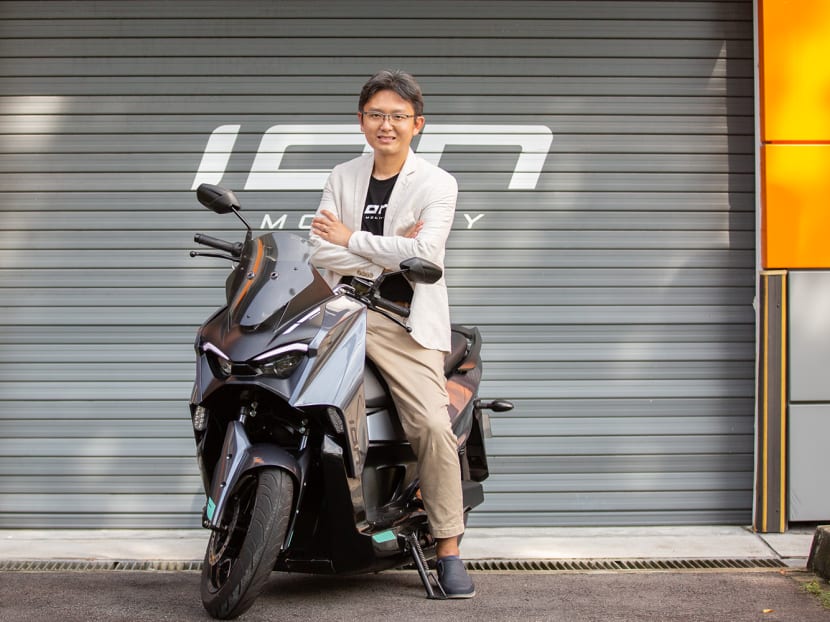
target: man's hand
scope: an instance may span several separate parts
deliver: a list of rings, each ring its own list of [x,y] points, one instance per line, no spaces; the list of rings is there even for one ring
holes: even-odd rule
[[[333,213],[327,210],[321,210],[321,215],[314,218],[311,225],[311,231],[323,239],[333,244],[347,248],[352,232],[349,228],[344,225]]]
[[[417,237],[418,233],[420,232],[424,225],[423,221],[418,221],[404,233],[402,237],[413,239]]]

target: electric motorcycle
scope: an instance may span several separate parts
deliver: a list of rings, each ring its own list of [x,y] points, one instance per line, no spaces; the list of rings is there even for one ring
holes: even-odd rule
[[[196,376],[190,404],[198,461],[207,498],[201,522],[210,532],[200,581],[203,605],[214,618],[235,618],[251,606],[273,570],[333,574],[365,573],[411,565],[417,570],[429,598],[442,598],[440,586],[428,565],[435,546],[420,497],[417,464],[381,375],[365,357],[366,313],[381,313],[402,325],[410,310],[380,297],[379,288],[387,274],[373,281],[358,277],[332,290],[309,262],[311,248],[307,240],[287,232],[269,232],[255,237],[233,192],[203,183],[197,190],[198,201],[219,215],[233,213],[248,229],[243,242],[234,243],[197,233],[193,240],[214,250],[190,252],[191,256],[221,257],[234,263],[225,285],[226,303],[199,328],[195,342]],[[482,484],[489,474],[484,441],[489,432],[488,411],[510,411],[507,400],[480,401],[477,394],[482,372],[479,330],[454,325],[446,367],[452,425],[458,441],[465,514],[483,502]],[[401,263],[400,272],[413,283],[433,283],[442,277],[440,267],[415,257]]]

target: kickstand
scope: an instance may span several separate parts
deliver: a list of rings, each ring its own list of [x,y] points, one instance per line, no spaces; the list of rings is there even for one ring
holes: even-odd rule
[[[407,544],[420,577],[424,586],[428,599],[433,599],[442,600],[447,598],[445,593],[436,576],[428,570],[427,563],[422,549],[415,533],[411,533],[405,536],[405,538]]]

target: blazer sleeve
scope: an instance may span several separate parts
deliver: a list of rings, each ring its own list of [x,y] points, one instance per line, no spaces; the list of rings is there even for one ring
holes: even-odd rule
[[[457,195],[457,183],[451,175],[442,171],[441,175],[424,183],[420,195],[413,198],[424,206],[419,210],[415,210],[415,221],[420,220],[424,222],[423,227],[416,238],[412,239],[397,235],[376,236],[368,232],[360,231],[353,232],[347,249],[353,254],[364,258],[372,263],[388,270],[398,270],[400,262],[413,257],[426,259],[443,267],[446,242],[453,224]]]
[[[345,276],[357,275],[374,279],[383,272],[383,267],[365,257],[355,253],[346,248],[329,242],[310,232],[309,239],[312,247],[311,258],[312,265]],[[323,210],[327,210],[336,215],[339,220],[344,221],[343,206],[343,197],[342,177],[336,168],[327,180],[316,215],[320,215]]]

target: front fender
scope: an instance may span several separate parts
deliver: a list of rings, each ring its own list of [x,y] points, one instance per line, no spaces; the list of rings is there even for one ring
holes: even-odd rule
[[[300,490],[304,479],[302,463],[285,450],[275,445],[261,443],[251,444],[243,425],[238,421],[232,421],[228,425],[219,463],[215,469],[206,508],[207,528],[217,529],[221,524],[229,496],[245,473],[267,466],[280,468],[291,474],[295,481],[295,490]]]

